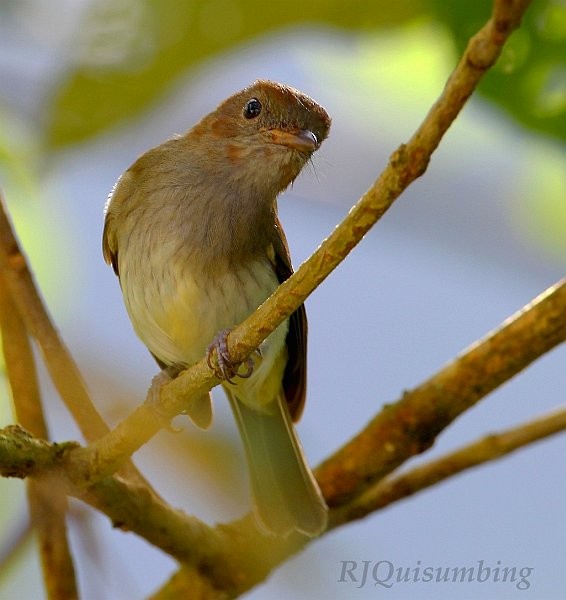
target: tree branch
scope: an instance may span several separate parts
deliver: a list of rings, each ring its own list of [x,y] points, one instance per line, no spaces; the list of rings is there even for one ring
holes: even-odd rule
[[[74,567],[67,536],[66,518],[67,500],[64,491],[55,478],[47,475],[27,482],[27,492],[32,524],[37,533],[43,576],[48,600],[69,600],[78,598]],[[32,351],[24,325],[18,314],[6,289],[4,280],[0,272],[0,326],[2,334],[2,347],[15,410],[18,421],[36,436],[47,439],[48,434],[43,412]]]
[[[145,486],[122,480],[118,477],[109,477],[92,484],[85,479],[82,466],[72,462],[70,450],[76,443],[57,444],[38,439],[16,424],[0,430],[0,476],[21,478],[52,474],[58,478],[67,493],[85,502],[109,516],[114,526],[127,531],[133,531],[154,545],[181,562],[191,566],[193,583],[206,589],[207,581],[222,589],[232,590],[250,586],[251,573],[258,571],[253,564],[248,564],[249,557],[243,551],[241,525],[235,524],[213,528],[179,510],[175,510],[147,490]],[[258,559],[257,564],[264,564],[265,560]]]
[[[92,403],[84,381],[77,366],[53,325],[47,310],[38,292],[26,260],[15,237],[4,207],[4,199],[0,196],[0,266],[7,289],[28,331],[37,341],[42,351],[44,359],[54,384],[81,431],[87,441],[93,441],[108,433],[109,429]]]
[[[75,442],[53,443],[37,438],[18,425],[10,425],[0,430],[0,477],[14,477],[22,479],[29,477],[40,476],[58,467],[62,460],[62,455],[78,444]]]
[[[330,529],[364,517],[393,503],[412,495],[463,471],[503,457],[528,445],[566,430],[566,407],[506,431],[488,435],[470,444],[437,459],[414,468],[398,475],[394,474],[380,481],[349,503],[333,511],[331,515]]]
[[[315,470],[315,474],[330,507],[343,505],[391,472],[410,457],[423,452],[433,444],[436,436],[457,417],[494,389],[515,375],[546,352],[566,340],[566,279],[550,288],[482,340],[478,341],[459,357],[412,391],[406,393],[395,403],[387,406],[356,436]]]

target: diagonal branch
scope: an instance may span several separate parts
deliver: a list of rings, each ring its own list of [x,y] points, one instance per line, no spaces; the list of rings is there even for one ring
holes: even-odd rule
[[[465,52],[448,81],[441,95],[409,142],[393,153],[387,166],[380,176],[352,209],[345,219],[298,270],[242,324],[233,329],[228,339],[230,354],[236,362],[242,361],[257,348],[276,327],[292,314],[348,254],[408,186],[425,172],[432,154],[486,71],[495,63],[508,36],[518,27],[530,0],[495,0],[492,16],[483,28],[471,39]],[[91,465],[93,476],[102,477],[115,471],[122,462],[145,443],[176,415],[186,409],[189,402],[205,393],[220,381],[211,373],[204,358],[163,388],[159,410],[147,402],[135,410],[108,435],[81,452],[83,460]]]
[[[31,520],[37,534],[40,555],[47,596],[51,600],[70,600],[78,597],[74,567],[68,541],[66,520],[67,502],[64,491],[55,478],[48,473],[41,477],[27,481],[27,491]],[[15,410],[18,421],[36,436],[47,439],[48,435],[39,392],[33,354],[25,327],[6,289],[4,280],[0,273],[0,326],[2,334],[3,352]]]
[[[566,340],[566,279],[550,288],[482,340],[477,342],[465,352],[415,389],[404,394],[396,403],[387,406],[355,437],[317,468],[315,473],[329,506],[343,505],[391,472],[410,457],[423,452],[433,444],[436,436],[461,414],[494,389],[511,378],[549,350]]]
[[[28,332],[38,341],[51,377],[61,397],[74,418],[86,440],[92,441],[106,434],[109,429],[92,403],[85,384],[76,364],[52,323],[50,317],[34,282],[26,260],[16,239],[4,208],[4,200],[0,196],[0,266],[6,286]]]
[[[331,513],[330,529],[361,518],[401,500],[466,470],[503,457],[528,445],[566,430],[566,407],[549,414],[504,431],[488,435],[472,443],[432,461],[416,467],[404,473],[387,477],[379,482],[348,504],[341,507]]]

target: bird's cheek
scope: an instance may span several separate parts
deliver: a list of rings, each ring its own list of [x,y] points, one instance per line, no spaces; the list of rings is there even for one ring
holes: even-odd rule
[[[233,165],[240,165],[246,156],[247,154],[246,148],[240,145],[236,144],[228,144],[226,148],[226,156],[228,161]]]
[[[246,164],[257,164],[258,161],[262,161],[269,160],[273,161],[275,153],[272,148],[262,148],[247,144],[242,144],[233,142],[226,145],[226,150],[225,152],[227,161],[232,165],[237,166],[242,166]]]

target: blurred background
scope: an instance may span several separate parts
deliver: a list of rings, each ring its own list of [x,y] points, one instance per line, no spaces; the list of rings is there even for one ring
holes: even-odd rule
[[[142,400],[157,366],[132,332],[114,275],[101,258],[104,201],[116,178],[145,150],[186,129],[226,97],[260,77],[282,81],[312,95],[333,117],[332,133],[295,185],[280,198],[279,206],[295,265],[306,259],[374,180],[395,148],[410,137],[439,94],[468,37],[486,20],[491,4],[488,0],[309,1],[261,2],[254,0],[0,0],[0,181],[15,226],[56,323],[77,360],[104,419],[114,425]],[[499,62],[444,139],[423,179],[417,181],[307,303],[310,325],[308,403],[298,430],[311,464],[316,465],[360,429],[384,404],[395,400],[564,275],[566,259],[566,1],[534,0],[522,29],[514,33]],[[317,541],[247,596],[254,599],[311,598],[471,599],[562,598],[566,584],[566,481],[564,475],[565,436],[557,436],[496,463],[471,471]],[[211,523],[237,518],[249,509],[248,482],[239,439],[221,391],[215,394],[216,420],[211,431],[201,432],[179,417],[180,433],[162,432],[135,456],[137,464],[170,503]],[[72,501],[71,540],[84,600],[144,598],[176,570],[175,562],[134,535],[112,530],[108,519]],[[464,415],[441,437],[426,458],[538,415],[563,402],[566,388],[565,349],[558,348]],[[396,567],[474,567],[482,559],[487,566],[532,567],[528,592],[511,583],[399,583],[390,588],[339,580],[344,561],[388,561]],[[42,598],[44,589],[32,537],[0,568],[0,598]],[[26,520],[24,484],[0,479],[0,554]],[[44,400],[54,440],[81,439],[41,367]],[[6,383],[0,389],[0,425],[13,422]]]

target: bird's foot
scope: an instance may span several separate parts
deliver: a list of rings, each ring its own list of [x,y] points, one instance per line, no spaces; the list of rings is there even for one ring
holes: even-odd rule
[[[232,379],[235,377],[248,378],[252,375],[254,367],[254,362],[251,356],[246,359],[243,363],[238,363],[233,361],[228,350],[227,339],[230,329],[226,329],[219,332],[215,337],[207,349],[207,363],[210,369],[214,371],[215,375],[219,378],[235,385]],[[239,367],[245,363],[246,371],[242,373],[239,372]],[[217,364],[214,364],[213,359],[214,350],[216,351],[217,359]]]

